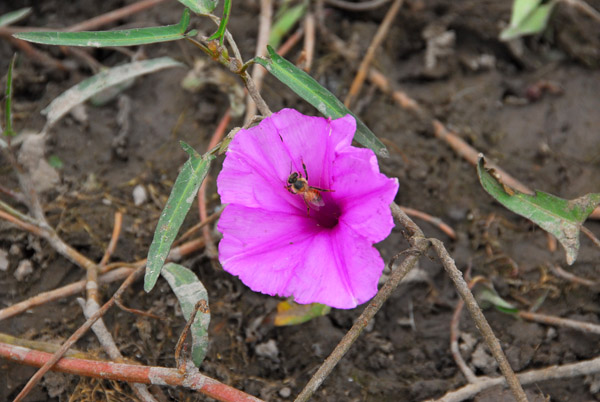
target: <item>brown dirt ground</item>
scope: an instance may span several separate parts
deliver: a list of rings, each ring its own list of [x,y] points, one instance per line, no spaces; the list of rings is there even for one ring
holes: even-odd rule
[[[374,63],[393,83],[427,107],[436,117],[527,185],[570,199],[600,189],[600,96],[600,32],[599,25],[565,6],[558,6],[546,35],[524,39],[520,52],[497,40],[503,22],[509,21],[510,2],[483,1],[417,0],[406,2]],[[113,260],[135,260],[145,256],[162,205],[185,157],[177,142],[183,139],[202,152],[227,105],[227,97],[211,86],[192,95],[179,87],[186,69],[171,69],[139,79],[126,93],[132,102],[131,127],[124,153],[117,157],[111,143],[118,130],[116,101],[101,107],[87,106],[87,124],[67,117],[51,132],[48,153],[62,159],[61,185],[43,198],[48,218],[67,242],[92,259],[100,260],[111,233],[113,212],[119,208],[125,212],[124,230]],[[400,180],[399,204],[431,213],[454,227],[459,239],[452,241],[435,227],[419,221],[427,235],[440,238],[447,244],[459,267],[491,279],[500,295],[525,309],[541,297],[546,297],[538,311],[598,323],[600,316],[598,292],[554,276],[547,267],[565,265],[563,250],[549,252],[545,232],[497,205],[479,186],[474,168],[434,137],[431,127],[398,108],[391,99],[367,84],[355,111],[376,134],[390,142],[390,158],[381,160],[381,171]],[[315,396],[317,401],[415,401],[439,396],[466,383],[449,352],[449,324],[457,298],[451,282],[435,259],[421,258],[422,279],[402,284]],[[201,371],[266,400],[289,400],[298,393],[363,309],[337,311],[300,326],[278,328],[258,323],[276,307],[277,299],[251,292],[235,278],[215,268],[202,253],[182,263],[196,271],[209,292],[211,307],[210,350]],[[140,318],[114,308],[106,319],[124,354],[145,363],[173,366],[174,343],[185,322],[173,313],[176,300],[165,282],[147,296],[138,282],[123,298],[129,306],[171,317],[164,321]],[[516,372],[593,358],[600,354],[599,337],[522,321],[489,309],[485,313]],[[46,243],[0,222],[0,250],[14,249],[7,272],[0,272],[0,306],[4,307],[37,294],[80,279],[83,272],[55,253]],[[77,67],[70,73],[58,72],[22,56],[15,74],[15,128],[39,130],[45,121],[39,112],[58,94],[91,74],[88,68],[52,47],[47,52]],[[74,297],[34,309],[0,324],[1,331],[31,339],[61,341],[84,322]],[[0,14],[29,5],[35,9],[24,25],[53,28],[81,21],[124,5],[124,1],[78,1],[66,7],[61,2],[18,0],[0,3]],[[386,7],[361,14],[327,7],[327,27],[348,43],[348,48],[362,55],[385,14]],[[343,99],[360,60],[349,63],[333,50],[325,37],[318,37],[313,76]],[[97,382],[64,375],[51,375],[27,400],[90,400]],[[539,383],[525,387],[531,396],[556,401],[599,401],[590,391],[589,379],[581,378]],[[258,0],[235,3],[230,27],[246,58],[253,52],[257,28]],[[0,400],[11,400],[34,372],[31,368],[0,361]],[[176,22],[182,9],[173,1],[120,22],[127,26],[148,26]],[[317,113],[269,76],[263,93],[272,110],[293,106],[306,113]],[[422,34],[425,30],[455,33],[455,45],[429,69],[424,64],[427,42]],[[584,237],[579,259],[568,271],[591,280],[600,276],[596,249]],[[195,51],[185,44],[170,43],[145,47],[148,57],[168,55],[191,65]],[[385,260],[407,247],[399,230],[378,246]],[[109,400],[130,400],[132,394],[126,385],[103,382]],[[111,50],[94,50],[90,54],[109,67],[127,60],[124,55]],[[130,194],[138,182],[152,190],[153,200],[134,208]],[[561,89],[559,93],[543,92],[539,99],[527,100],[527,91],[543,80]],[[167,400],[205,400],[199,396],[177,389],[162,388]],[[7,159],[0,159],[0,181],[7,187],[17,187]],[[259,357],[255,346],[274,339],[279,352],[276,358]],[[13,274],[20,260],[31,259],[35,271],[21,282]],[[5,40],[0,41],[0,71],[5,72],[14,48]],[[477,401],[511,400],[504,391],[496,389],[478,396]],[[481,337],[465,313],[460,329],[478,343]],[[209,209],[219,208],[214,179],[219,171],[214,167],[209,188]],[[101,354],[97,341],[89,333],[76,346]],[[475,374],[497,374],[495,367],[480,365]],[[187,228],[199,219],[194,208],[186,220]],[[280,390],[290,387],[292,397],[282,399]],[[465,352],[466,361],[473,363],[473,348]],[[600,225],[592,221],[586,226],[598,233]],[[116,286],[103,287],[104,295],[111,295]],[[293,60],[299,56],[299,46],[287,57]],[[414,314],[414,328],[406,324],[410,314]],[[195,22],[201,30],[213,29],[207,24]],[[600,10],[600,0],[588,2]]]

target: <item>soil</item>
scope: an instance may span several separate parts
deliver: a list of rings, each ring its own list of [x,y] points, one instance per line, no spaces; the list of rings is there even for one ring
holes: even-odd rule
[[[600,31],[598,23],[561,3],[554,12],[546,33],[507,44],[498,40],[499,32],[510,17],[510,2],[484,1],[406,1],[374,62],[393,84],[424,105],[435,117],[526,185],[570,199],[600,189],[600,96]],[[87,119],[65,118],[51,131],[45,155],[61,159],[60,183],[42,195],[47,217],[65,241],[93,260],[99,261],[110,238],[114,211],[124,211],[123,231],[112,261],[133,261],[145,257],[158,216],[186,154],[177,145],[181,139],[203,152],[228,104],[228,97],[212,85],[192,94],[179,85],[198,54],[185,43],[166,43],[142,48],[146,57],[170,56],[187,64],[188,68],[171,69],[140,78],[124,93],[131,103],[127,141],[116,148],[113,141],[119,131],[117,100],[101,106],[86,105]],[[401,109],[392,100],[367,83],[354,110],[388,146],[391,157],[379,160],[382,172],[400,181],[397,203],[437,216],[455,229],[458,239],[450,239],[434,225],[417,220],[427,235],[443,240],[460,268],[489,279],[501,297],[526,310],[541,301],[537,311],[598,324],[600,313],[598,291],[556,276],[550,268],[558,265],[580,277],[596,280],[599,276],[598,251],[588,238],[582,238],[578,261],[567,267],[562,248],[550,252],[545,232],[493,202],[480,186],[474,168],[433,135],[432,126]],[[449,352],[449,324],[459,297],[438,261],[433,256],[421,258],[417,276],[401,285],[313,398],[317,401],[416,401],[436,397],[467,383]],[[208,375],[268,401],[292,400],[364,309],[337,310],[299,326],[275,327],[262,322],[276,307],[278,299],[254,293],[200,252],[181,264],[193,269],[208,290],[211,310],[210,350],[201,370]],[[161,280],[149,295],[138,281],[122,298],[128,306],[168,317],[163,321],[137,316],[115,308],[105,318],[123,354],[145,364],[174,366],[174,345],[185,323],[175,312],[176,298]],[[599,336],[520,320],[490,308],[485,313],[516,372],[593,358],[600,354]],[[47,243],[0,221],[0,250],[10,251],[7,271],[0,271],[0,304],[1,308],[82,278],[83,271],[56,253]],[[18,131],[42,129],[45,119],[39,112],[60,93],[92,74],[87,65],[55,48],[39,47],[74,69],[64,73],[21,54],[15,73],[15,126]],[[85,321],[73,297],[42,306],[0,323],[1,332],[33,340],[61,342]],[[135,395],[126,385],[52,373],[28,396],[28,401],[89,400],[133,400]],[[65,8],[63,2],[15,0],[0,3],[0,14],[30,5],[34,12],[21,24],[49,28],[68,26],[125,5],[123,1],[77,1]],[[363,55],[389,6],[366,12],[350,12],[326,5],[326,24],[356,55]],[[325,35],[318,35],[312,75],[343,100],[363,56],[351,62],[337,53]],[[525,386],[531,400],[574,401],[600,400],[592,386],[599,378],[580,377]],[[253,54],[258,23],[259,1],[234,2],[230,28],[245,58]],[[463,313],[460,324],[463,354],[477,375],[499,375],[467,313]],[[118,22],[121,27],[173,24],[182,13],[178,2],[168,2]],[[12,400],[35,370],[3,360],[0,364],[0,400]],[[292,106],[309,115],[318,113],[269,76],[262,93],[273,111]],[[377,247],[386,261],[409,246],[398,229]],[[128,61],[128,56],[114,50],[92,50],[89,54],[107,67]],[[0,183],[15,190],[18,184],[7,159],[0,159]],[[206,400],[185,390],[162,387],[165,400]],[[512,401],[508,391],[496,388],[476,396],[477,401]],[[209,176],[209,213],[220,207],[215,185],[218,165]],[[5,72],[15,48],[4,39],[0,43],[0,71]],[[79,349],[103,355],[95,337],[89,334],[76,344]],[[138,183],[146,187],[150,200],[138,207],[133,204],[132,191]],[[14,275],[21,261],[30,260],[34,271],[18,280]],[[274,340],[277,353],[263,354],[258,346]],[[194,207],[185,222],[186,229],[199,220]],[[197,19],[195,27],[208,33],[213,27]],[[300,44],[286,57],[295,61],[301,53]],[[115,284],[101,288],[107,297],[117,289]],[[600,225],[592,220],[585,225],[598,234]],[[452,42],[434,41],[445,34]],[[3,193],[1,200],[19,205]],[[600,10],[600,0],[587,2]],[[239,117],[230,126],[243,124]]]

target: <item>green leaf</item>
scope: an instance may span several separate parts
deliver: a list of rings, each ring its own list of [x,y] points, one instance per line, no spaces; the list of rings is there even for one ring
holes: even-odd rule
[[[145,292],[151,291],[155,285],[161,270],[175,238],[186,215],[190,208],[199,188],[209,169],[210,163],[215,157],[209,154],[201,156],[188,144],[181,142],[182,148],[191,156],[185,163],[178,176],[162,213],[159,219],[149,251],[144,283]]]
[[[168,57],[159,58],[135,62],[122,65],[105,70],[81,82],[63,93],[53,100],[42,112],[47,118],[47,126],[51,126],[68,112],[75,106],[86,101],[95,95],[110,87],[124,82],[132,78],[167,68],[184,65]]]
[[[515,314],[519,311],[516,307],[499,296],[495,289],[485,284],[478,284],[476,289],[475,294],[476,299],[482,308],[486,308],[491,305],[500,311],[507,314]]]
[[[357,130],[354,139],[362,145],[371,149],[377,154],[384,157],[389,155],[387,149],[371,131],[338,99],[309,75],[285,59],[280,56],[268,45],[269,59],[257,58],[254,61],[264,67],[279,80],[286,85],[301,97],[316,108],[321,113],[327,117],[334,118],[339,118],[349,114],[356,118]]]
[[[174,25],[123,30],[87,32],[89,31],[77,32],[48,32],[44,31],[40,32],[33,32],[19,33],[12,35],[16,38],[31,42],[52,45],[79,46],[96,47],[119,46],[130,46],[177,40],[185,38],[185,33],[190,21],[190,11],[186,8],[179,23]]]
[[[64,166],[64,164],[62,160],[56,155],[51,155],[48,159],[48,161],[49,165],[56,169],[62,169]]]
[[[277,312],[275,316],[274,323],[275,326],[284,326],[301,324],[315,318],[326,315],[331,311],[331,307],[323,304],[315,303],[302,305],[292,301],[281,301],[277,307]]]
[[[8,71],[7,76],[7,80],[5,92],[5,127],[2,133],[6,136],[15,136],[16,134],[12,127],[12,103],[13,71],[16,58],[16,53],[10,62]]]
[[[177,0],[181,3],[192,10],[194,12],[198,14],[208,14],[212,12],[216,8],[218,4],[218,0]]]
[[[274,48],[278,48],[282,39],[304,15],[307,7],[306,2],[295,6],[287,10],[276,20],[271,29],[268,44]]]
[[[28,7],[24,8],[11,12],[7,13],[1,16],[0,17],[0,27],[7,26],[12,24],[24,18],[30,14],[32,8]]]
[[[208,309],[208,295],[206,290],[202,283],[192,271],[180,265],[172,263],[168,263],[163,268],[161,274],[167,281],[178,299],[180,305],[185,319],[189,320],[195,309],[196,304],[202,300],[206,301],[206,306]],[[190,328],[192,337],[192,359],[197,368],[200,366],[206,355],[208,347],[208,329],[210,321],[210,313],[198,311]]]
[[[573,200],[566,200],[537,190],[534,195],[525,194],[511,188],[502,183],[492,175],[494,169],[486,170],[484,156],[480,155],[477,167],[478,176],[483,187],[491,196],[508,209],[532,221],[545,230],[555,236],[565,249],[567,262],[570,266],[576,259],[579,248],[579,231],[584,221],[600,202],[600,193],[592,193]]]
[[[514,0],[511,18],[509,26],[502,31],[500,35],[501,40],[506,41],[518,37],[526,35],[535,34],[541,32],[546,28],[549,17],[557,1],[553,0],[546,2],[542,0]]]
[[[223,45],[223,42],[225,34],[231,11],[231,0],[225,0],[223,14],[223,16],[220,21],[217,31],[208,38],[208,40],[213,40],[218,38],[220,40],[220,44]]]

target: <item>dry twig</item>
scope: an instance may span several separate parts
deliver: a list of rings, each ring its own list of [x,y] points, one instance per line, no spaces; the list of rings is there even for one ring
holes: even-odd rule
[[[345,106],[349,108],[361,89],[376,51],[381,43],[385,38],[393,21],[401,7],[404,0],[395,0],[386,15],[368,48],[365,56],[362,61],[358,71],[353,81],[349,92],[344,101]]]
[[[194,368],[189,368],[184,374],[175,368],[146,366],[140,365],[124,364],[72,358],[61,358],[53,367],[53,370],[82,376],[146,384],[180,386],[203,393],[203,394],[221,401],[230,402],[262,402],[262,400],[226,385],[212,378],[205,376]],[[4,343],[0,343],[0,356],[19,363],[37,367],[45,365],[52,359],[53,355],[48,353],[33,350]]]

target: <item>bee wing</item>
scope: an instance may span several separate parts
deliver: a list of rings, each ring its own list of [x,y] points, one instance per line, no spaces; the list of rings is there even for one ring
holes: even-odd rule
[[[317,207],[321,207],[325,205],[325,204],[321,196],[318,192],[315,192],[313,196],[309,201],[310,204]]]

